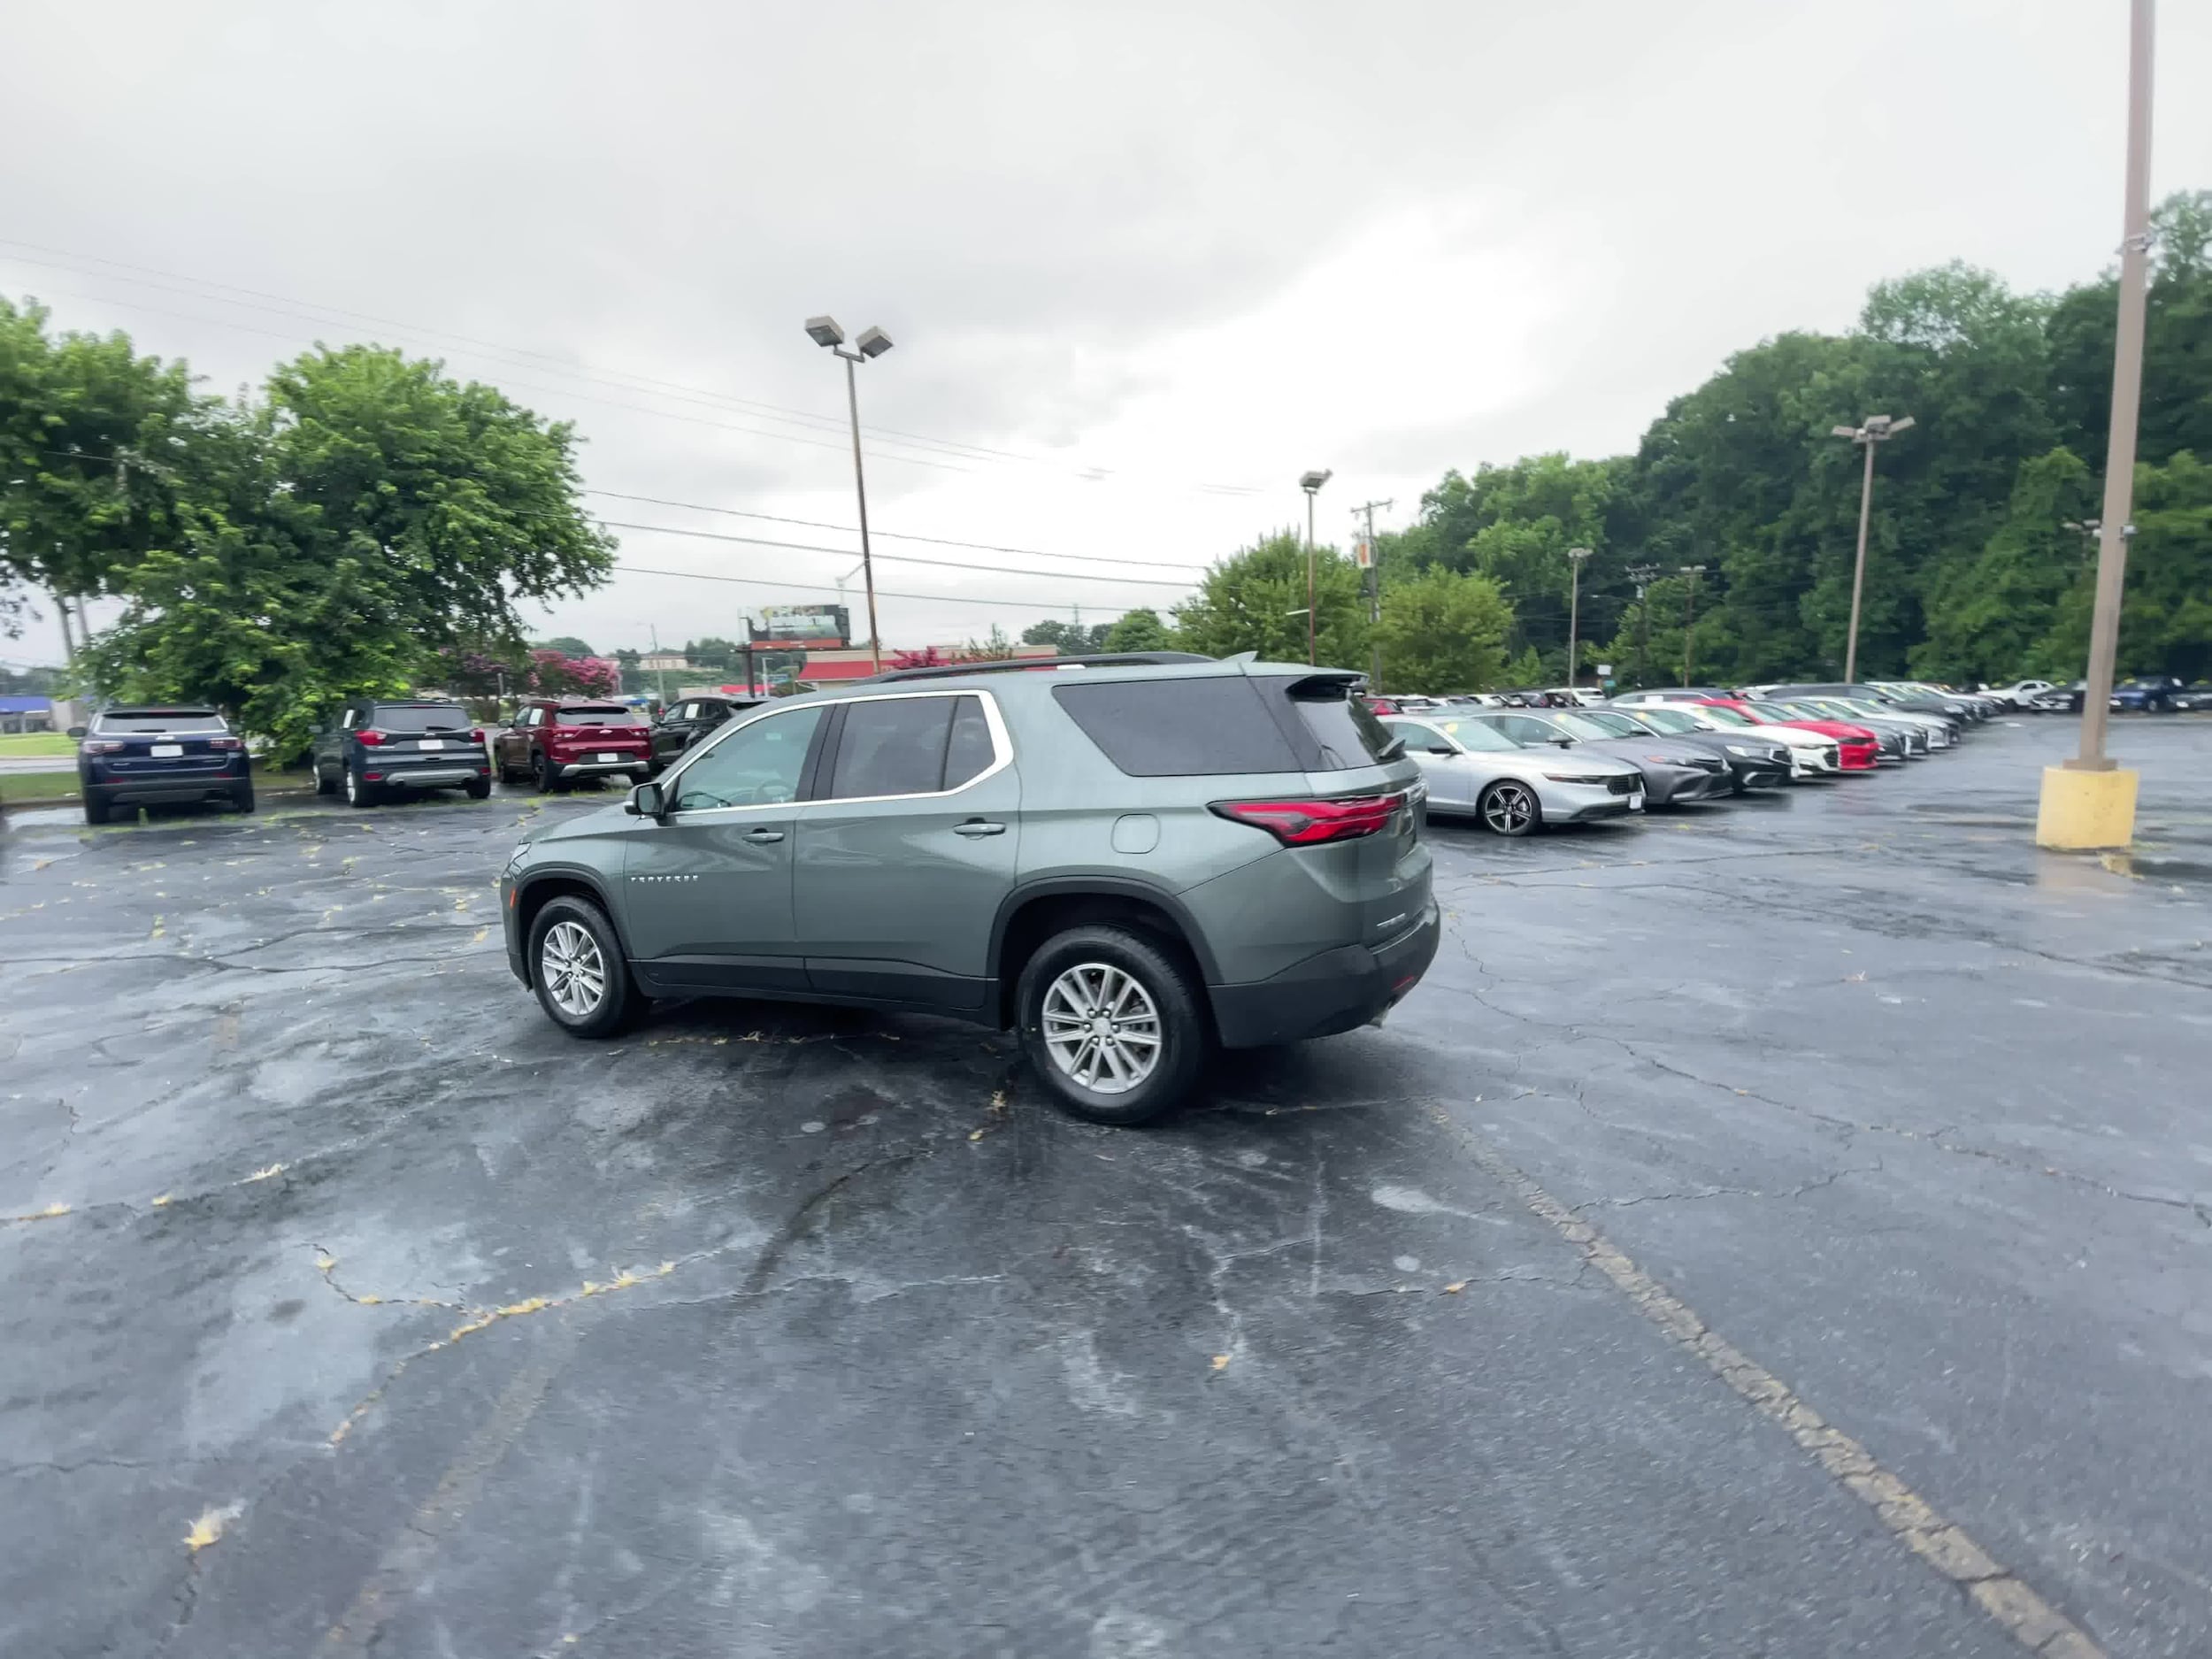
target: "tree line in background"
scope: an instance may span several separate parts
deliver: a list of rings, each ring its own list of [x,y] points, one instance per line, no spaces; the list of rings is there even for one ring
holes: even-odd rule
[[[0,301],[0,603],[20,608],[27,588],[69,602],[100,596],[122,602],[119,619],[77,645],[73,679],[119,698],[211,701],[285,754],[297,752],[329,710],[357,693],[403,695],[473,663],[495,680],[503,668],[548,680],[591,670],[538,658],[525,646],[518,606],[580,595],[605,580],[614,544],[580,509],[573,435],[483,386],[450,380],[439,365],[369,345],[313,349],[275,368],[257,393],[224,401],[196,390],[185,364],[136,354],[127,335],[49,334],[43,308]]]
[[[1955,264],[1876,285],[1850,334],[1787,333],[1737,354],[1699,388],[1672,401],[1632,454],[1582,461],[1554,453],[1443,476],[1409,530],[1380,535],[1381,622],[1371,626],[1352,563],[1330,549],[1317,557],[1317,632],[1322,661],[1362,668],[1379,642],[1386,687],[1437,691],[1556,683],[1565,676],[1571,547],[1594,550],[1580,576],[1581,664],[1610,662],[1623,685],[1671,682],[1683,673],[1728,684],[1841,673],[1860,495],[1860,452],[1831,432],[1876,413],[1916,417],[1916,428],[1879,448],[1859,651],[1863,675],[1998,682],[2030,675],[2071,681],[2084,670],[2093,587],[2094,540],[2078,528],[2099,512],[2117,305],[2111,273],[2055,296],[2016,294],[1994,275]],[[2212,191],[2170,196],[2155,212],[2134,516],[2119,659],[2122,671],[2212,678]],[[1306,652],[1303,546],[1286,531],[1218,565],[1173,616],[1168,642],[1215,654],[1247,649],[1300,661]]]

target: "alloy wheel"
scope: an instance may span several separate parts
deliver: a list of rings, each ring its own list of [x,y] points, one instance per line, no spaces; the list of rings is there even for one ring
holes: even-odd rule
[[[549,995],[565,1014],[580,1019],[595,1011],[606,991],[606,967],[599,945],[588,929],[574,920],[560,920],[549,929],[541,946],[541,968]]]
[[[1532,793],[1522,784],[1507,783],[1494,786],[1482,805],[1482,818],[1486,826],[1496,833],[1506,835],[1519,835],[1529,827],[1535,815],[1535,803]]]
[[[1046,1048],[1056,1068],[1075,1083],[1102,1094],[1125,1094],[1143,1084],[1158,1066],[1164,1035],[1158,1011],[1147,988],[1126,971],[1109,964],[1092,962],[1071,966],[1053,980],[1042,1001],[1041,1018]]]

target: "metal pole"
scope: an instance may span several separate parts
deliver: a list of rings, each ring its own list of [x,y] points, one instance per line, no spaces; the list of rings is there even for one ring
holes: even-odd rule
[[[2129,119],[2125,206],[2111,410],[2094,606],[2078,757],[2065,763],[2069,770],[2110,771],[2105,746],[2123,597],[2142,369],[2149,235],[2148,180],[2153,81],[2153,0],[2131,0]]]
[[[1868,544],[1872,479],[1876,441],[1873,432],[1868,428],[1858,440],[1865,451],[1861,507],[1844,676],[1845,683],[1855,683],[1855,657]]]
[[[1316,491],[1308,489],[1307,572],[1308,580],[1309,657],[1310,666],[1317,662],[1316,647],[1316,563],[1314,522]]]
[[[1686,567],[1685,573],[1690,578],[1686,592],[1686,620],[1684,661],[1681,685],[1686,689],[1690,686],[1694,633],[1694,596],[1702,566]]]
[[[841,349],[839,355],[844,358],[847,376],[864,575],[870,630],[872,672],[881,672],[880,650],[864,474],[854,358]]]
[[[1581,564],[1593,555],[1591,549],[1577,548],[1567,550],[1571,566],[1571,603],[1570,634],[1567,658],[1567,687],[1571,695],[1576,690],[1578,682],[1578,579]]]

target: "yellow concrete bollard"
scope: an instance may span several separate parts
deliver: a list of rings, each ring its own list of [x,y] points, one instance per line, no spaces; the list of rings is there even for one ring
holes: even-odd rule
[[[2036,838],[2039,847],[2059,850],[2124,849],[2131,842],[2139,773],[2124,767],[2095,772],[2049,766],[2043,773]]]

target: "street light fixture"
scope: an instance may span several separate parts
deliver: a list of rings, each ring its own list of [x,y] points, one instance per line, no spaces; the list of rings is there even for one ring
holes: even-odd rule
[[[1570,634],[1567,664],[1567,687],[1571,695],[1576,691],[1578,681],[1578,578],[1582,563],[1594,556],[1594,549],[1578,547],[1568,549],[1567,556],[1571,564],[1571,605]]]
[[[1868,542],[1874,455],[1877,445],[1916,425],[1913,416],[1893,419],[1886,415],[1870,415],[1858,428],[1839,425],[1832,428],[1832,435],[1846,438],[1863,447],[1865,458],[1844,679],[1847,683],[1855,682],[1855,656]]]
[[[1299,484],[1308,497],[1307,555],[1309,643],[1309,664],[1316,664],[1316,559],[1314,526],[1315,498],[1318,491],[1333,476],[1331,469],[1310,469],[1300,476]]]
[[[843,328],[831,316],[822,315],[807,319],[804,331],[818,345],[830,349],[845,363],[861,541],[862,568],[864,576],[872,670],[881,672],[879,630],[878,624],[856,398],[856,364],[875,359],[892,348],[891,339],[879,327],[870,326],[854,342],[857,349],[847,349]]]

